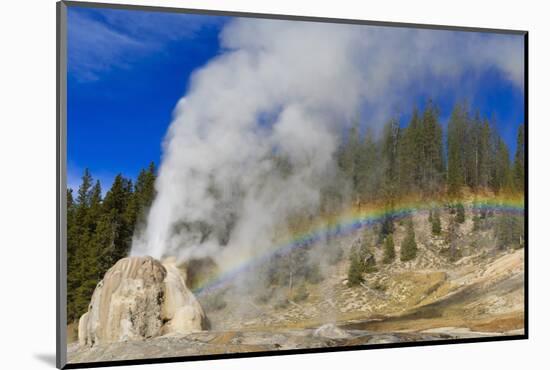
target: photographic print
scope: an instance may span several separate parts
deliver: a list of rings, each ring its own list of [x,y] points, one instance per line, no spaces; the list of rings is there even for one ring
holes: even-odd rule
[[[154,361],[291,353],[526,338],[526,116],[526,32],[392,24],[385,23],[77,3],[60,3],[60,43],[62,196],[61,281],[61,337],[68,367]]]

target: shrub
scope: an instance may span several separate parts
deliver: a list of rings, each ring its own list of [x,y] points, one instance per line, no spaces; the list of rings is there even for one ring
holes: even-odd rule
[[[430,211],[430,218],[432,234],[435,235],[440,235],[441,233],[441,225],[440,214],[438,210],[434,210],[433,215]]]
[[[385,240],[384,243],[384,253],[383,262],[384,264],[388,264],[394,261],[395,257],[395,252],[394,243],[392,235],[388,235]]]
[[[414,228],[412,220],[409,220],[407,227],[407,234],[402,244],[401,248],[400,259],[404,262],[409,261],[416,258],[417,250],[417,246],[416,244]]]
[[[378,238],[378,242],[382,242],[386,237],[388,235],[393,233],[394,231],[394,221],[392,216],[385,216],[383,219],[380,229],[380,232]]]
[[[291,298],[294,302],[300,302],[305,300],[308,298],[309,294],[305,285],[304,284],[300,284],[294,291]]]
[[[350,265],[348,271],[348,286],[354,286],[360,284],[363,280],[363,267],[357,255],[354,252],[350,257]]]
[[[456,221],[459,223],[464,223],[465,221],[465,211],[464,207],[462,203],[458,203],[456,206]]]
[[[508,248],[506,247],[520,248],[524,246],[524,217],[520,216],[503,214],[497,218],[495,230],[495,236],[497,240],[497,247],[501,249]]]
[[[350,254],[350,265],[348,271],[348,286],[353,286],[363,282],[363,273],[371,273],[377,271],[374,255],[370,253],[366,244],[363,244],[358,247],[353,248]]]
[[[481,217],[477,215],[473,217],[473,231],[477,231],[481,229]]]

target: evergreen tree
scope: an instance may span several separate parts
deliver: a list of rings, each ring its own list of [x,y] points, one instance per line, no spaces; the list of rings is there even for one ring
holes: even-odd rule
[[[414,226],[411,218],[407,224],[407,232],[402,244],[400,253],[400,257],[401,261],[406,262],[416,258],[417,250],[417,246],[415,238]]]
[[[356,166],[360,159],[360,129],[358,120],[354,120],[348,134],[347,141],[340,151],[339,156],[339,164],[344,173],[349,180],[355,195],[356,193],[358,181],[356,170]]]
[[[86,168],[82,177],[82,182],[78,190],[77,203],[80,209],[84,209],[88,207],[90,202],[91,194],[90,190],[91,190],[93,179],[89,170]]]
[[[371,129],[367,127],[363,142],[359,149],[359,157],[356,164],[357,191],[362,202],[368,202],[376,199],[380,188],[381,168],[380,166],[379,149],[374,137],[374,134]]]
[[[411,193],[420,190],[423,171],[422,166],[424,161],[423,152],[422,122],[417,108],[415,106],[409,125],[403,131],[402,139],[398,147],[398,158],[399,172],[398,174],[400,191],[404,193]]]
[[[152,163],[147,170],[141,171],[136,184],[136,193],[131,181],[118,175],[103,201],[100,181],[94,181],[89,170],[85,170],[75,200],[71,189],[67,189],[67,312],[69,322],[76,320],[86,311],[94,289],[107,270],[119,259],[126,256],[130,248],[132,236],[136,227],[137,220],[142,217],[150,206],[154,196],[155,167]]]
[[[465,183],[464,162],[464,146],[466,134],[467,111],[464,106],[456,105],[453,110],[448,128],[447,139],[447,150],[448,154],[447,177],[448,190],[450,194],[457,195],[462,187]]]
[[[90,234],[94,234],[96,226],[102,212],[102,194],[101,185],[98,179],[90,191],[89,204],[89,208],[86,216],[87,220],[88,230]]]
[[[76,204],[72,198],[72,193],[68,200],[73,204],[68,204],[70,211],[67,215],[67,296],[68,321],[77,320],[83,312],[86,305],[84,302],[81,291],[83,282],[88,278],[90,269],[88,266],[89,260],[87,256],[89,252],[88,248],[90,237],[90,220],[88,216],[91,204],[93,179],[89,170],[86,168],[82,177],[82,182],[78,190]]]
[[[127,212],[128,204],[132,204],[133,192],[133,186],[131,181],[119,174],[115,178],[112,187],[107,193],[103,202],[104,208],[104,213],[109,215],[111,223],[115,229],[114,232],[115,239],[113,245],[113,249],[109,254],[109,260],[104,262],[111,267],[118,259],[125,257],[128,253],[131,245],[131,240],[133,233],[135,216],[135,212]]]
[[[497,218],[494,234],[497,240],[497,248],[503,249],[510,247],[517,249],[523,247],[524,247],[524,217],[515,215],[503,214]]]
[[[465,222],[465,211],[464,207],[462,203],[458,203],[456,206],[456,221],[460,224]]]
[[[520,191],[524,191],[525,179],[525,141],[524,124],[521,124],[518,129],[517,141],[517,145],[515,154],[514,159],[514,184],[516,189]]]
[[[488,120],[484,120],[480,128],[478,147],[478,186],[485,188],[489,187],[491,175],[491,129]]]
[[[386,238],[384,242],[384,251],[383,262],[384,264],[388,264],[394,261],[395,257],[395,251],[393,238],[391,234],[386,237]]]
[[[444,160],[443,149],[442,128],[438,121],[438,110],[430,100],[424,111],[422,119],[422,129],[421,142],[422,152],[419,156],[421,160],[422,174],[421,187],[426,192],[431,193],[439,187],[444,175]]]
[[[77,231],[75,225],[76,204],[73,197],[73,189],[67,189],[67,270],[67,307],[68,321],[70,322],[76,320],[74,299],[78,282],[76,280],[76,273],[75,269],[76,261],[75,257],[77,242]]]
[[[385,124],[383,132],[382,145],[383,165],[385,170],[384,173],[384,186],[388,188],[386,189],[393,197],[397,191],[396,186],[398,171],[397,172],[398,164],[398,147],[400,139],[400,128],[397,120],[390,120]]]
[[[430,216],[431,230],[433,235],[440,235],[441,233],[441,226],[440,213],[438,209],[436,209],[432,212],[430,212]]]
[[[480,186],[480,162],[482,147],[481,143],[482,123],[479,112],[476,113],[474,118],[469,120],[468,134],[467,149],[468,154],[467,159],[467,168],[468,166],[467,174],[468,184],[471,188],[476,189]]]
[[[348,271],[348,280],[347,284],[351,287],[359,284],[364,281],[363,277],[363,273],[364,269],[361,262],[356,254],[352,253],[350,256],[350,265]]]
[[[135,192],[138,199],[139,209],[146,212],[151,205],[156,194],[154,185],[156,178],[156,170],[155,165],[152,161],[149,166],[146,170],[142,170],[139,174],[136,183],[135,188]]]
[[[387,215],[383,221],[381,231],[381,241],[387,235],[393,232],[394,228],[393,223],[393,210],[398,193],[398,148],[400,140],[400,129],[397,120],[390,120],[384,127],[382,142],[382,160],[383,170],[382,191],[381,195],[384,201]]]
[[[506,190],[511,189],[513,181],[510,165],[509,151],[507,146],[503,140],[498,136],[496,149],[494,174],[493,185],[495,191]]]
[[[453,262],[457,260],[460,256],[460,252],[458,248],[459,230],[459,226],[456,218],[452,216],[449,220],[449,223],[446,235],[446,242],[449,246],[448,250],[448,256],[450,261]]]

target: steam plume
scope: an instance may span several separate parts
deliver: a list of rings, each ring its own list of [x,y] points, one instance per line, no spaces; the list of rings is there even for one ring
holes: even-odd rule
[[[487,35],[459,32],[420,30],[267,20],[236,19],[225,26],[221,34],[222,53],[193,75],[188,92],[178,103],[164,143],[164,154],[156,185],[158,194],[149,213],[146,228],[135,236],[131,254],[147,254],[158,258],[171,255],[184,259],[194,256],[216,256],[219,262],[254,254],[267,245],[275,230],[292,214],[313,214],[318,210],[321,185],[339,180],[333,157],[344,125],[360,110],[368,105],[367,123],[380,126],[398,106],[410,106],[410,92],[436,94],[427,87],[429,80],[444,79],[450,84],[457,84],[466,70],[480,72],[488,68],[496,68],[516,86],[523,88],[522,44],[519,36]],[[282,172],[275,158],[284,158],[292,169],[289,173]]]

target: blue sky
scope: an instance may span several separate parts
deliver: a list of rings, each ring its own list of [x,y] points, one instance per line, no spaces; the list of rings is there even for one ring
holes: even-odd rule
[[[150,162],[160,163],[163,138],[170,123],[173,110],[178,100],[185,94],[191,73],[222,52],[218,34],[231,18],[123,10],[113,10],[70,7],[68,13],[68,185],[74,188],[78,186],[83,169],[89,167],[95,178],[100,179],[104,188],[108,188],[117,172],[133,178]],[[429,97],[440,107],[443,124],[447,120],[455,101],[465,99],[484,116],[492,117],[512,153],[515,149],[515,138],[517,127],[523,120],[523,91],[495,69],[486,69],[483,73],[467,72],[460,77],[460,84],[469,87],[462,93],[444,80],[426,79],[421,82],[428,85],[423,91],[438,91],[435,97],[425,93],[413,96],[412,101],[422,108]],[[413,107],[401,107],[403,112],[409,112]],[[405,122],[409,116],[404,114],[400,117]]]

